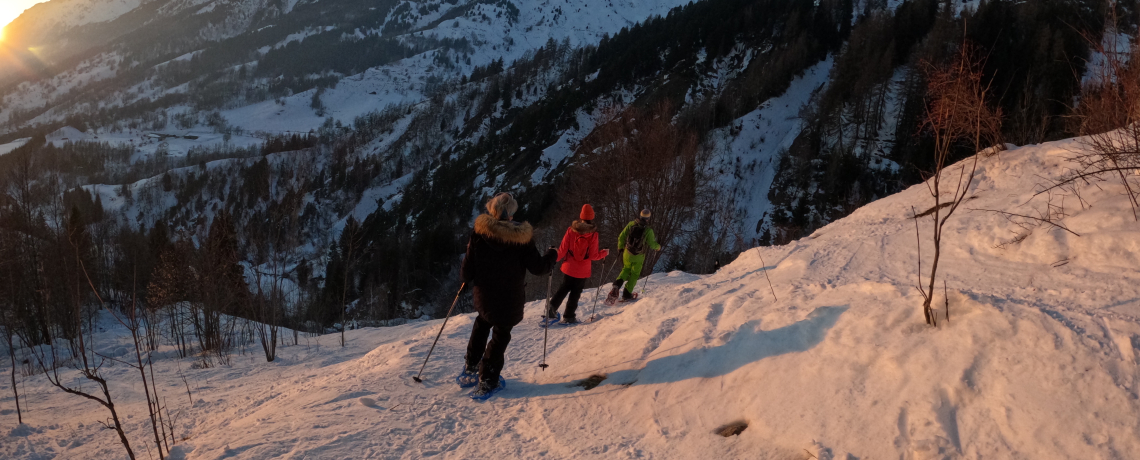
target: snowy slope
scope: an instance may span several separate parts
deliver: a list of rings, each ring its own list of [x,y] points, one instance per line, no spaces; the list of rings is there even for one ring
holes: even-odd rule
[[[778,169],[779,158],[785,154],[802,130],[806,122],[799,114],[814,95],[826,87],[833,62],[833,56],[808,69],[800,76],[793,80],[784,94],[764,102],[761,107],[735,120],[731,127],[718,130],[715,136],[722,138],[721,143],[727,154],[722,156],[717,167],[733,174],[722,174],[723,190],[732,190],[744,236],[749,244],[759,238],[760,226],[755,224],[765,218],[772,209],[768,194]]]
[[[32,139],[30,138],[24,138],[8,143],[4,144],[0,144],[0,155],[3,155],[12,152],[12,151],[25,145]]]
[[[1062,223],[1081,237],[1048,227],[1025,229],[988,209],[1033,215],[1047,204],[1034,194],[1077,144],[1072,140],[1010,150],[981,160],[980,177],[964,210],[948,224],[941,271],[948,283],[950,320],[936,329],[924,327],[916,285],[915,228],[910,209],[931,206],[922,184],[875,202],[791,245],[750,250],[714,275],[657,274],[650,277],[643,301],[599,309],[600,321],[550,331],[546,372],[537,367],[543,356],[543,334],[535,324],[541,302],[528,304],[527,319],[516,328],[505,372],[509,388],[488,403],[472,403],[451,381],[461,364],[472,315],[451,318],[419,385],[412,381],[442,321],[349,332],[349,347],[341,349],[334,336],[312,338],[281,348],[279,361],[267,365],[257,350],[235,357],[232,367],[189,370],[192,358],[181,363],[194,389],[192,408],[170,358],[159,363],[163,393],[178,412],[176,458],[456,458],[891,458],[914,459],[999,458],[1140,458],[1140,371],[1136,364],[1140,334],[1140,229],[1114,183],[1084,189],[1084,205],[1068,198]],[[97,424],[106,414],[31,377],[21,383],[30,407],[25,426],[16,426],[7,378],[0,385],[0,457],[17,459],[121,457],[117,439]],[[110,370],[138,446],[147,438],[140,392],[125,367]],[[125,331],[109,327],[96,338],[109,350],[121,345]],[[712,431],[736,420],[749,423],[741,435],[723,439]],[[608,376],[597,388],[586,390],[572,385],[594,373]],[[587,316],[594,292],[582,296]],[[375,408],[361,404],[360,398],[376,399]]]
[[[455,79],[500,58],[507,66],[550,41],[566,42],[575,47],[599,43],[600,39],[689,2],[681,0],[639,2],[628,0],[546,0],[515,5],[509,2],[407,2],[414,8],[433,6],[430,13],[414,15],[410,32],[384,33],[385,24],[376,24],[374,29],[333,32],[359,38],[369,35],[392,36],[411,41],[428,37],[439,39],[466,39],[471,46],[468,58],[452,70],[437,68],[436,49],[348,76],[323,96],[324,104],[330,108],[328,115],[347,123],[360,115],[397,103],[422,101],[428,78]],[[14,110],[44,112],[23,124],[42,124],[61,120],[76,110],[71,91],[81,92],[90,84],[118,76],[117,66],[132,49],[92,55],[77,66],[60,72],[49,80],[24,83],[1,96],[0,123],[8,121]],[[65,30],[81,25],[112,20],[140,6],[139,0],[54,0],[35,6],[16,21],[20,31]],[[226,118],[242,128],[272,132],[307,131],[320,125],[325,116],[316,116],[310,106],[313,90],[282,98],[282,108],[269,100],[223,111]],[[198,33],[215,41],[246,32],[252,17],[277,4],[263,0],[184,0],[167,2],[160,10],[157,18],[211,11],[222,2],[237,8],[225,21]],[[182,91],[177,88],[161,88],[157,81],[123,83],[122,93],[96,96],[106,103],[128,103]],[[314,34],[313,30],[332,30],[336,27],[312,17],[314,22],[282,43],[301,41]],[[285,14],[291,14],[296,1],[281,2]],[[35,32],[26,32],[28,42],[42,41]]]
[[[52,0],[34,5],[21,15],[19,21],[22,28],[29,30],[63,30],[87,24],[110,21],[123,15],[138,7],[143,0]]]
[[[667,14],[672,8],[686,4],[687,0],[667,0],[648,2],[625,0],[546,0],[539,2],[519,3],[517,20],[507,20],[503,16],[505,9],[490,3],[471,2],[451,9],[471,8],[466,14],[445,20],[451,10],[445,9],[420,19],[417,25],[424,28],[405,37],[427,36],[435,38],[468,39],[472,47],[470,61],[461,63],[453,73],[436,69],[435,52],[425,53],[349,76],[323,94],[322,100],[329,108],[327,116],[349,123],[356,117],[393,104],[416,103],[424,100],[425,81],[432,76],[456,80],[463,74],[469,74],[477,66],[483,66],[500,59],[508,65],[552,40],[556,42],[568,41],[573,47],[597,44],[606,34],[611,35],[652,17]],[[283,105],[268,101],[226,111],[222,114],[236,125],[247,129],[271,132],[304,131],[320,125],[324,117],[315,115],[310,107],[314,89],[282,99]]]

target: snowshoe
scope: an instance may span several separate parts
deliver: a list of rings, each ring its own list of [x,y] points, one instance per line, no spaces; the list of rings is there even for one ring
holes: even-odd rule
[[[630,303],[634,302],[638,300],[638,293],[634,293],[628,297],[622,296],[622,299],[618,302],[623,303]]]
[[[541,316],[540,327],[545,328],[551,325],[558,323],[562,316],[559,313],[555,312],[552,317],[545,316]]]
[[[564,317],[559,323],[559,325],[566,326],[573,326],[581,323],[576,317]]]
[[[620,294],[619,288],[615,287],[610,292],[607,296],[604,302],[607,305],[612,305],[616,304],[619,298]]]
[[[465,367],[463,371],[454,379],[460,388],[468,388],[475,387],[479,382],[479,376],[477,371],[470,371]]]
[[[505,380],[500,375],[498,385],[494,387],[490,387],[488,382],[480,381],[478,387],[467,395],[472,399],[478,401],[485,401],[493,396],[505,388]]]

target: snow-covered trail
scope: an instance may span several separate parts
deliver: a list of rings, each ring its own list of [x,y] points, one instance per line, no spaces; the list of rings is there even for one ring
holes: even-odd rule
[[[528,304],[527,319],[516,328],[504,372],[509,388],[487,403],[472,402],[452,381],[461,364],[472,315],[451,318],[419,384],[412,381],[442,321],[351,331],[344,350],[331,335],[281,348],[279,362],[266,364],[259,355],[237,356],[230,367],[188,370],[196,402],[178,423],[185,436],[174,457],[187,459],[642,458],[889,458],[912,459],[999,458],[1140,458],[1140,270],[1140,228],[1112,182],[1086,189],[1083,206],[1068,197],[1062,223],[1082,237],[1044,226],[1025,230],[990,209],[1030,215],[1044,207],[1043,197],[1025,204],[1075,144],[1073,140],[1015,149],[982,159],[973,197],[949,224],[940,272],[948,284],[950,321],[935,329],[924,326],[916,274],[914,208],[921,212],[932,204],[923,184],[876,202],[789,246],[752,249],[714,275],[698,276],[678,272],[652,275],[642,301],[610,307],[600,304],[598,322],[550,329],[547,370],[541,371],[543,332],[536,324],[542,302]],[[16,459],[122,457],[116,438],[93,423],[103,414],[30,378],[25,384],[32,405],[27,426],[16,428],[6,378],[0,386],[0,457]],[[134,414],[132,441],[146,442],[141,398],[123,373],[125,408]],[[189,405],[169,359],[160,365],[168,398]],[[718,427],[738,420],[749,423],[744,433],[726,439],[712,433]],[[586,390],[573,384],[594,374],[607,375],[598,387]],[[594,291],[583,294],[582,317],[588,315]],[[935,302],[943,316],[943,297],[939,288]],[[376,407],[364,406],[359,398],[375,398]],[[1004,245],[1020,234],[1027,234],[1020,243]]]

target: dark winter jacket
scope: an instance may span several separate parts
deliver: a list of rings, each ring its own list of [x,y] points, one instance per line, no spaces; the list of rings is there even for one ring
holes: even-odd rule
[[[575,278],[589,278],[591,274],[591,261],[602,260],[609,252],[605,250],[599,252],[598,245],[598,235],[596,231],[596,226],[585,221],[575,220],[565,234],[558,251],[558,260],[564,260],[560,270],[565,274]]]
[[[533,230],[530,224],[499,220],[487,214],[483,214],[476,218],[474,229],[467,246],[466,255],[461,268],[461,279],[474,287],[474,306],[483,318],[494,325],[513,326],[522,321],[525,298],[525,277],[527,271],[539,276],[549,273],[557,257],[557,252],[549,249],[545,255],[539,253],[532,239]]]

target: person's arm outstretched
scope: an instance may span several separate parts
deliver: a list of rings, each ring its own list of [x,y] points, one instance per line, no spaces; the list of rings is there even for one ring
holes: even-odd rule
[[[472,241],[474,237],[473,233],[469,238],[466,249],[466,252],[463,260],[461,266],[460,278],[463,283],[472,283],[474,275],[473,246]]]
[[[557,254],[557,261],[565,260],[570,250],[570,246],[572,243],[572,236],[570,232],[567,232],[564,236],[558,249]]]
[[[524,265],[531,274],[538,275],[544,275],[550,272],[558,257],[558,251],[552,247],[547,250],[545,254],[540,253],[532,240],[524,250]]]
[[[661,249],[661,247],[656,240],[654,231],[650,228],[647,228],[645,237],[646,247],[656,251]]]
[[[599,251],[599,238],[593,238],[592,240],[589,254],[591,254],[590,260],[596,261],[601,260],[608,256],[609,250],[607,249],[603,249]]]

